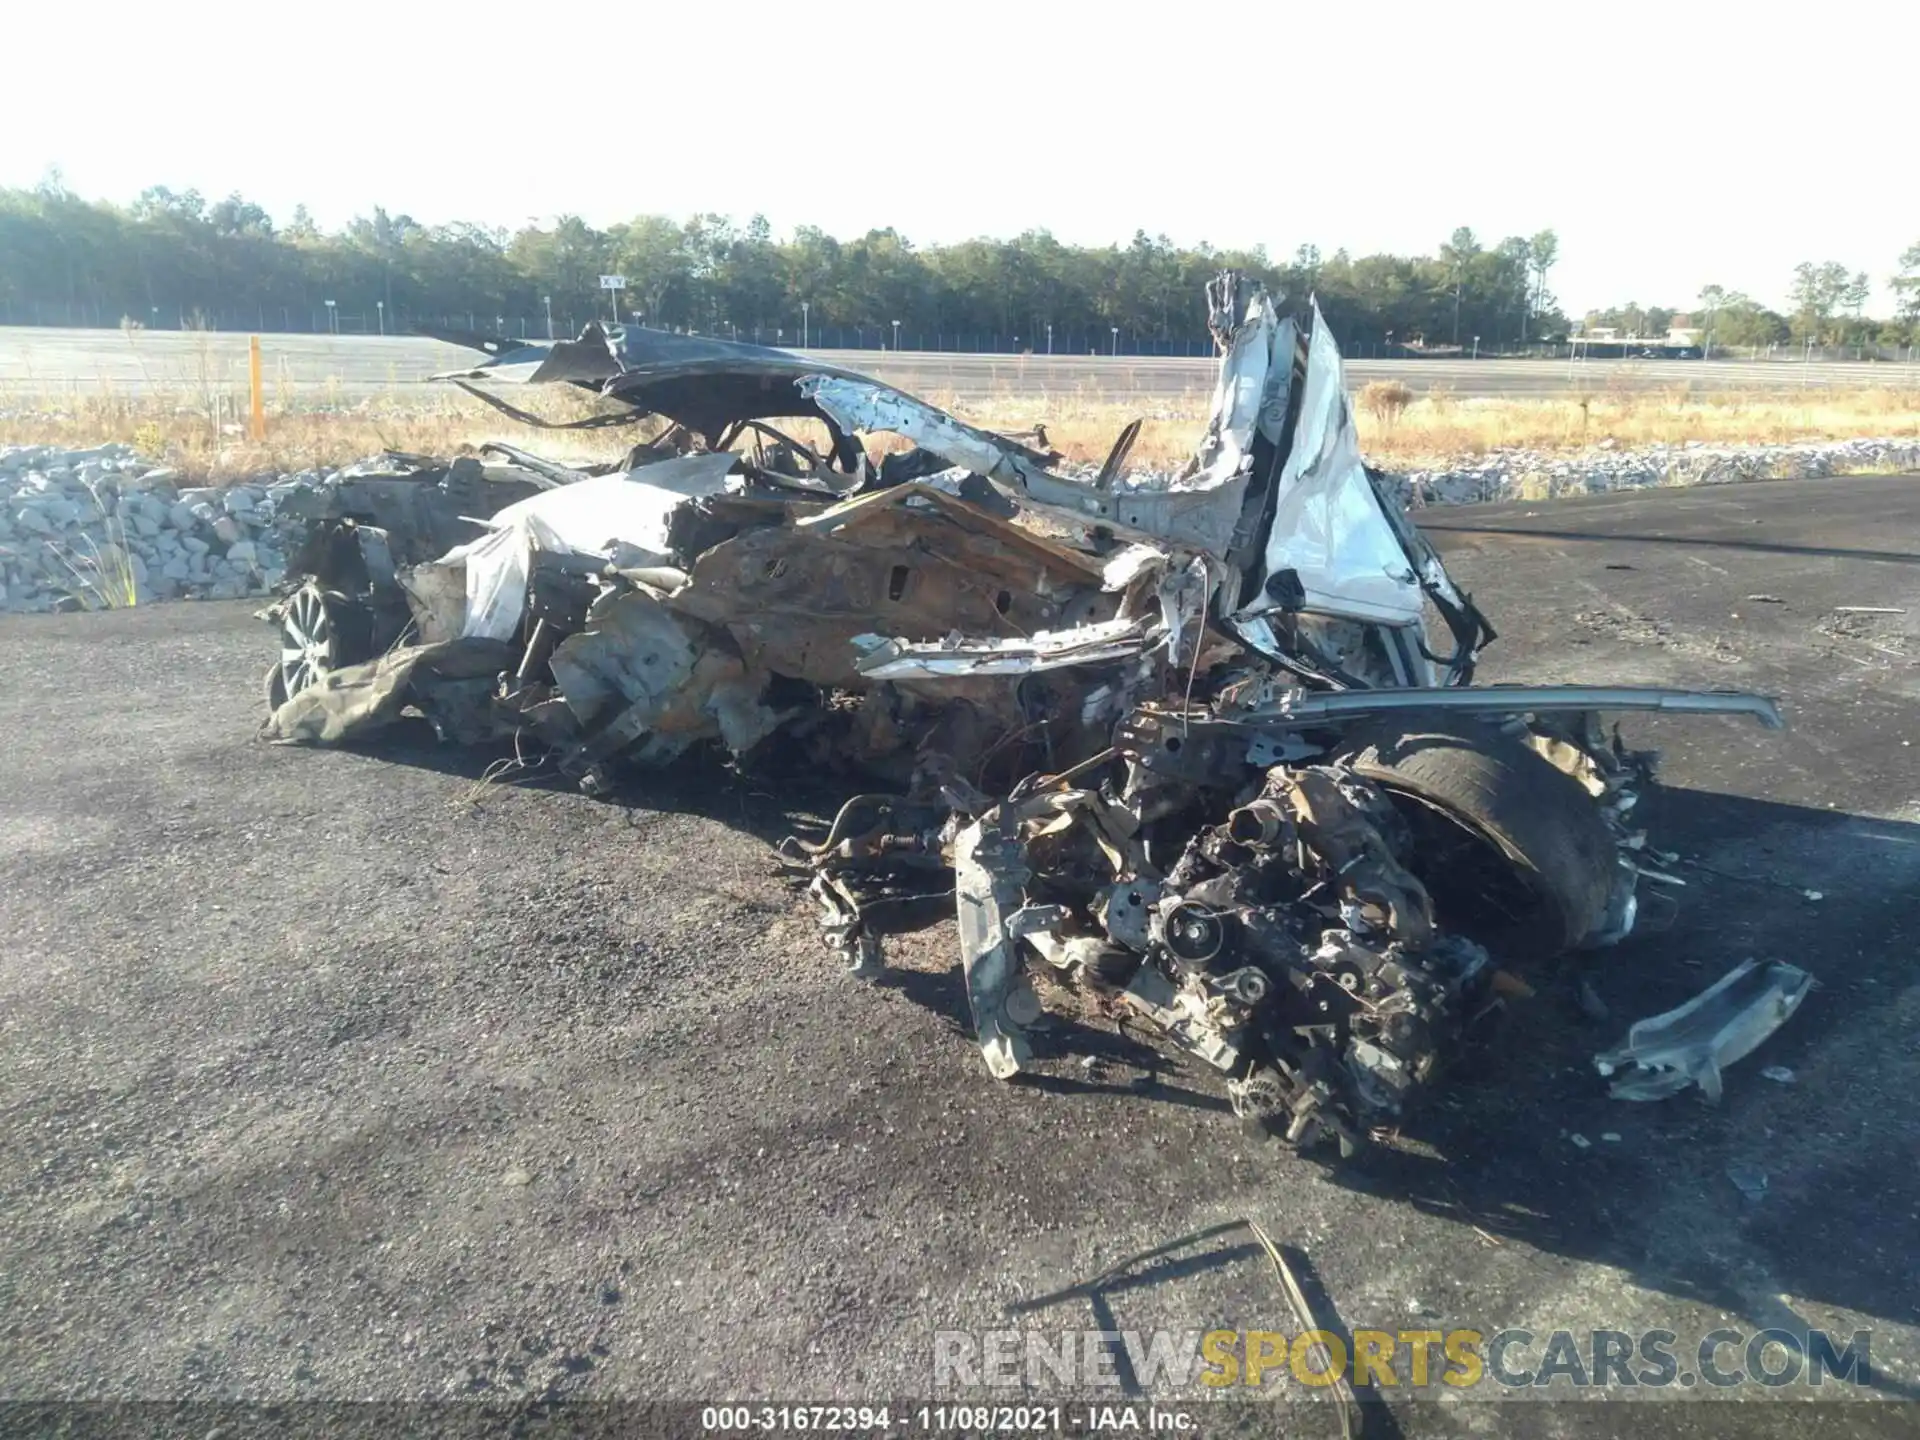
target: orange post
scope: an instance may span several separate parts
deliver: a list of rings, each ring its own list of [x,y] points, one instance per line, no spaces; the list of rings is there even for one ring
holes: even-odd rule
[[[264,440],[266,431],[264,405],[263,375],[260,340],[258,335],[250,336],[249,353],[249,369],[251,393],[250,434],[255,441]]]

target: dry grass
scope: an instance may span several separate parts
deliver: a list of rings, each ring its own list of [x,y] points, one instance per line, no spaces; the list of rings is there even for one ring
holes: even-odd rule
[[[0,443],[49,443],[75,447],[119,440],[162,458],[189,477],[218,479],[341,463],[386,448],[445,456],[463,453],[488,440],[507,440],[561,460],[613,459],[652,429],[542,432],[516,423],[451,387],[394,384],[372,399],[350,401],[330,387],[269,384],[268,439],[257,444],[246,438],[244,387],[194,375],[132,392],[108,385],[0,391]],[[1572,450],[1609,440],[1622,446],[1668,443],[1761,443],[1858,437],[1920,437],[1920,389],[1796,389],[1771,393],[1705,394],[1617,389],[1553,397],[1459,398],[1443,390],[1355,407],[1368,457],[1389,465],[1431,464],[1502,449]],[[1000,392],[987,397],[930,394],[925,397],[983,425],[1012,432],[1044,423],[1050,443],[1073,461],[1099,462],[1124,423],[1145,416],[1134,463],[1167,468],[1186,460],[1201,435],[1210,398],[1203,392],[1128,400],[1106,388],[1081,392]],[[565,386],[515,392],[515,402],[557,421],[593,413],[595,401]],[[813,444],[825,437],[795,432]]]
[[[1373,458],[1403,462],[1450,458],[1504,449],[1575,450],[1609,440],[1624,447],[1658,444],[1751,444],[1862,437],[1920,437],[1920,389],[1815,389],[1801,391],[1695,395],[1682,391],[1660,392],[1613,391],[1556,397],[1458,400],[1445,396],[1417,400],[1388,425],[1369,424],[1362,415],[1363,442]]]
[[[1443,389],[1403,404],[1355,407],[1363,445],[1371,460],[1395,465],[1430,464],[1506,449],[1574,451],[1609,440],[1622,447],[1695,441],[1717,444],[1769,443],[1862,437],[1891,438],[1920,437],[1920,390],[1815,388],[1804,392],[1692,395],[1681,392],[1614,391],[1581,395],[1460,399]],[[965,413],[1002,428],[1021,428],[1040,420],[1054,445],[1076,460],[1101,460],[1119,427],[1143,409],[1118,402],[1070,405],[1052,413],[1042,402],[1009,396],[984,411],[978,405]],[[1203,429],[1207,401],[1195,395],[1178,407],[1155,406],[1134,455],[1141,464],[1173,464],[1187,457]]]
[[[519,424],[451,387],[407,387],[368,401],[316,398],[294,403],[267,403],[267,438],[260,443],[247,438],[245,394],[215,392],[212,404],[175,392],[132,394],[98,386],[65,394],[0,395],[0,444],[41,443],[77,447],[120,441],[165,461],[188,477],[220,479],[338,464],[388,448],[445,457],[467,452],[488,441],[505,440],[566,461],[618,454],[640,437],[631,429],[591,432],[541,432]],[[586,397],[557,388],[519,399],[523,407],[555,420],[574,419],[592,411]]]

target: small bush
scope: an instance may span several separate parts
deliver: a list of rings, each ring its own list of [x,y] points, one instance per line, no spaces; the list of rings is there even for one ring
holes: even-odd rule
[[[1413,393],[1406,384],[1398,380],[1368,382],[1359,393],[1359,404],[1384,428],[1390,430],[1413,400]]]

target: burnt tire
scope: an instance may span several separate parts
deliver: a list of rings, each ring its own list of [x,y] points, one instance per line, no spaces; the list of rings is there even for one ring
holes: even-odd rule
[[[1403,863],[1431,892],[1442,924],[1486,944],[1498,955],[1550,955],[1574,948],[1604,925],[1619,863],[1615,842],[1595,801],[1580,784],[1516,738],[1468,718],[1411,716],[1391,732],[1376,729],[1352,736],[1340,755],[1359,774],[1387,792],[1413,832],[1413,843]]]
[[[331,672],[374,658],[373,614],[365,604],[340,592],[326,590],[316,581],[309,581],[291,593],[281,606],[281,688],[286,696],[296,695]]]

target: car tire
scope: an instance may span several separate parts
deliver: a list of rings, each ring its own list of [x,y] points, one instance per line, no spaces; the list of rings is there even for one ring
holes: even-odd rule
[[[1393,727],[1350,736],[1340,755],[1358,774],[1386,791],[1407,821],[1415,839],[1403,863],[1430,890],[1443,925],[1484,943],[1498,954],[1544,956],[1571,950],[1604,927],[1619,864],[1616,842],[1593,798],[1580,784],[1517,738],[1470,718],[1409,716]],[[1496,874],[1502,861],[1509,874],[1507,884]]]
[[[282,688],[289,697],[318,682],[325,674],[374,659],[373,616],[366,604],[339,592],[324,589],[317,581],[310,581],[293,591],[281,605]]]

